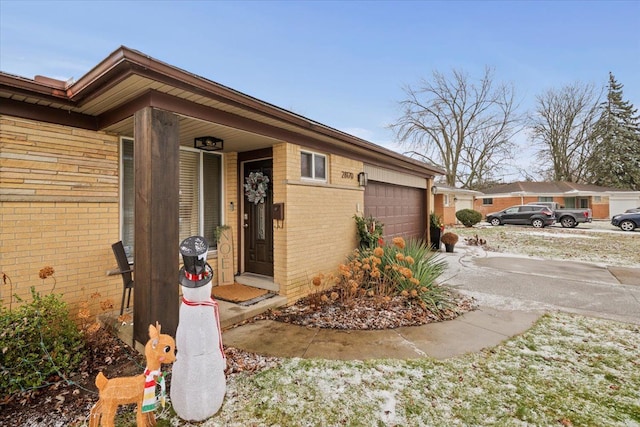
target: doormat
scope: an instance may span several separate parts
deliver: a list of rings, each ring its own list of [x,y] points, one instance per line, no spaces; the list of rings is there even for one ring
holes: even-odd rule
[[[234,284],[216,286],[212,288],[212,296],[217,299],[238,304],[243,306],[247,306],[275,296],[276,294],[265,289],[257,288],[237,283],[232,283]]]

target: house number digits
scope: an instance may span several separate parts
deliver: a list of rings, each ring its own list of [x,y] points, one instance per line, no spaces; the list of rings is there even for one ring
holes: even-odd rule
[[[354,177],[354,176],[353,172],[343,171],[342,172],[342,178],[347,179],[353,179]]]

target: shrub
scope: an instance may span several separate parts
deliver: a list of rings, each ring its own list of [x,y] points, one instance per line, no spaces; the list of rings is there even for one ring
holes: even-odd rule
[[[66,305],[56,293],[42,297],[31,287],[32,301],[12,310],[0,306],[0,399],[13,393],[41,387],[58,378],[66,376],[78,367],[84,356],[85,345],[80,332],[70,316]]]
[[[384,224],[371,216],[368,217],[353,215],[356,222],[358,235],[361,249],[373,249],[378,245],[382,244],[383,228]]]
[[[398,237],[393,239],[393,243],[375,247],[373,250],[356,250],[349,258],[347,264],[341,265],[335,293],[330,300],[339,300],[347,305],[353,303],[355,298],[365,296],[380,297],[383,302],[386,297],[401,295],[409,297],[424,308],[430,310],[437,315],[441,310],[452,306],[449,294],[446,290],[435,283],[437,279],[444,271],[447,263],[429,250],[429,246],[419,240],[411,240],[407,242]]]
[[[482,214],[479,212],[472,209],[463,209],[456,212],[456,218],[466,227],[471,227],[478,223],[482,221]]]
[[[437,215],[436,213],[432,212],[430,215],[430,228],[434,229],[442,229],[444,228],[444,224],[441,216]]]
[[[447,232],[442,235],[441,240],[445,245],[454,245],[458,242],[459,238],[458,235],[452,232]]]

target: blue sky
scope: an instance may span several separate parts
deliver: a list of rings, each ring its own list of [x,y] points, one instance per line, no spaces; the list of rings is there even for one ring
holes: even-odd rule
[[[474,78],[480,78],[486,65],[495,69],[495,80],[514,84],[523,112],[534,105],[535,96],[545,90],[579,81],[605,87],[610,70],[623,85],[625,98],[640,108],[640,1],[443,1],[289,1],[279,2],[173,1],[47,1],[43,2],[0,0],[0,70],[31,78],[38,74],[61,79],[79,78],[121,45],[140,51],[162,61],[220,83],[322,123],[394,149],[394,135],[386,126],[399,117],[404,85],[416,85],[422,77],[429,78],[434,69],[446,73],[454,68],[466,71]]]

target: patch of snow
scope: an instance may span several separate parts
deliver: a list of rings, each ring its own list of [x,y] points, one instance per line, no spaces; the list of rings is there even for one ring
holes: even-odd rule
[[[502,310],[509,310],[531,312],[536,312],[536,313],[549,311],[559,309],[559,307],[553,305],[531,300],[512,298],[504,296],[473,291],[462,289],[457,289],[460,293],[473,298],[480,306],[484,306]]]
[[[396,425],[396,404],[395,391],[387,390],[378,390],[371,393],[381,401],[380,412],[378,419],[385,423],[387,425]]]

